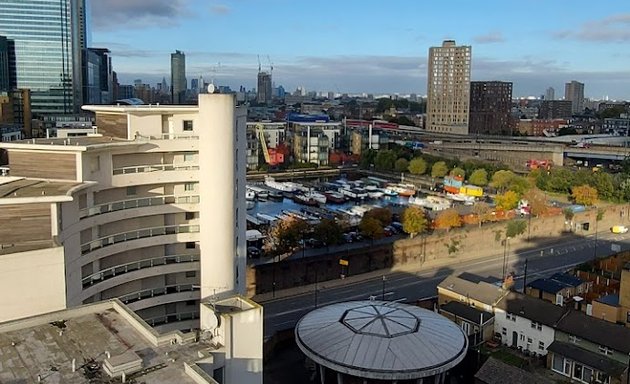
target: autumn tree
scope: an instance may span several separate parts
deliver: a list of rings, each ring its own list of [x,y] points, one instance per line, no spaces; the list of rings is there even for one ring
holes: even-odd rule
[[[492,211],[490,207],[486,202],[480,201],[481,202],[476,202],[473,207],[473,213],[478,217],[479,223],[480,228],[482,224],[482,223],[489,220],[490,215]]]
[[[410,163],[409,164],[408,169],[411,174],[418,175],[422,175],[426,173],[427,169],[427,163],[424,159],[420,157],[415,157],[417,158],[412,159]]]
[[[409,162],[407,159],[403,158],[398,158],[400,159],[397,159],[394,165],[394,170],[399,173],[405,172],[407,171],[409,166]]]
[[[503,210],[509,210],[513,209],[517,207],[519,201],[519,197],[517,193],[513,191],[509,190],[504,193],[496,196],[495,200],[497,207]]]
[[[443,161],[438,161],[432,166],[431,175],[433,177],[443,177],[447,174],[448,170],[448,168],[445,162]]]
[[[361,233],[366,237],[372,240],[382,238],[384,234],[384,230],[382,225],[380,221],[372,217],[368,217],[364,216],[359,224],[359,229]]]
[[[532,188],[527,192],[525,193],[524,197],[527,201],[529,205],[530,209],[530,214],[534,216],[538,217],[547,213],[549,207],[548,207],[546,194],[536,188]]]
[[[482,168],[474,170],[471,175],[469,177],[469,183],[478,186],[482,187],[487,185],[488,183],[488,172],[484,169]]]
[[[452,227],[459,227],[463,224],[460,216],[456,209],[451,208],[442,211],[438,214],[435,220],[435,227],[439,229],[446,229],[447,233]]]
[[[309,230],[309,225],[303,220],[291,217],[277,221],[270,231],[265,244],[265,249],[271,253],[281,254],[293,251],[293,250],[303,238],[305,233]]]
[[[450,176],[455,176],[459,177],[464,178],[465,174],[465,170],[459,167],[454,167],[449,173]]]
[[[363,218],[373,218],[380,222],[381,227],[389,226],[392,222],[392,211],[388,208],[373,208],[364,214]]]
[[[598,199],[598,193],[596,189],[588,185],[583,185],[579,186],[572,187],[572,197],[576,203],[588,206],[592,205],[596,203]]]
[[[424,213],[424,210],[420,207],[414,206],[410,206],[403,211],[402,219],[403,231],[408,234],[413,238],[417,234],[424,232],[427,228],[428,221]]]
[[[327,246],[339,244],[343,238],[343,230],[339,224],[335,220],[323,218],[315,227],[314,230],[314,237],[320,241]]]

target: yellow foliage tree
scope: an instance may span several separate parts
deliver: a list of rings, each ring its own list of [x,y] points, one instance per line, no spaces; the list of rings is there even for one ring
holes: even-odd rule
[[[500,195],[497,195],[495,201],[498,208],[505,210],[509,210],[513,209],[517,207],[519,201],[519,197],[517,193],[513,191],[509,190],[504,193]]]
[[[445,229],[448,231],[454,227],[460,227],[462,224],[462,220],[458,212],[454,208],[450,208],[443,211],[438,214],[435,220],[434,224],[435,228],[440,229]]]
[[[588,206],[592,205],[596,203],[598,199],[598,193],[596,189],[588,185],[577,186],[572,188],[572,196],[574,200],[577,204],[580,204]]]

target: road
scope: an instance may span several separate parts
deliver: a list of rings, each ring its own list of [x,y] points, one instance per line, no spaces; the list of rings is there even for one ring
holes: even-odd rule
[[[436,285],[447,276],[453,273],[459,274],[465,272],[485,278],[492,278],[497,281],[502,277],[503,256],[502,252],[485,258],[462,262],[455,260],[453,264],[445,267],[423,269],[413,272],[386,272],[385,280],[381,277],[346,285],[315,290],[309,293],[263,302],[264,312],[264,332],[265,338],[271,337],[276,331],[291,329],[302,316],[316,307],[342,301],[367,299],[373,296],[378,299],[384,298],[390,301],[414,302],[419,299],[431,297],[437,294]],[[595,239],[593,235],[581,238],[573,238],[569,241],[536,247],[524,252],[510,253],[508,260],[509,270],[516,274],[516,289],[522,289],[525,258],[528,260],[527,281],[542,277],[547,277],[558,271],[563,271],[594,258],[595,252]],[[630,250],[630,234],[614,234],[602,231],[598,235],[597,256],[602,257],[612,254],[611,244],[619,245],[622,250]]]

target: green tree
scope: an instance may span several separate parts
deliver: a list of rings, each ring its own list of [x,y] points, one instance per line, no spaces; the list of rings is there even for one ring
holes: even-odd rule
[[[588,185],[582,185],[580,186],[576,186],[572,188],[572,197],[576,203],[588,206],[592,205],[596,203],[598,199],[598,190]]]
[[[516,175],[512,171],[506,170],[499,170],[493,174],[491,179],[490,186],[496,189],[501,192],[507,190],[509,185],[512,180]]]
[[[449,173],[449,175],[454,176],[462,177],[463,179],[465,176],[465,170],[459,167],[454,167]]]
[[[327,246],[339,244],[343,238],[343,230],[339,224],[335,220],[327,219],[322,219],[319,224],[314,227],[314,237],[320,241]]]
[[[380,221],[372,217],[368,217],[364,216],[359,224],[359,229],[362,234],[368,238],[372,240],[382,238],[384,234],[384,230],[382,225]]]
[[[590,179],[589,185],[590,185],[596,189],[598,194],[598,197],[603,199],[610,200],[613,196],[615,192],[615,188],[613,178],[611,174],[604,172],[595,172]],[[581,185],[577,183],[573,185]]]
[[[374,208],[364,213],[363,218],[373,218],[379,221],[382,227],[390,225],[392,221],[392,211],[388,208]]]
[[[374,163],[377,170],[385,171],[389,171],[393,170],[397,157],[394,151],[390,150],[379,150],[376,155]]]
[[[447,174],[448,170],[448,168],[445,162],[443,161],[437,161],[433,166],[431,172],[431,176],[435,178],[436,177],[443,177]]]
[[[394,167],[395,171],[399,173],[406,172],[408,169],[409,165],[409,161],[404,158],[400,158],[396,160]]]
[[[452,227],[459,227],[463,224],[460,216],[456,209],[450,208],[440,212],[437,216],[434,223],[436,228],[441,229],[446,229],[447,233]]]
[[[408,169],[411,174],[418,175],[422,175],[426,173],[427,169],[427,163],[424,159],[420,157],[415,157],[417,158],[412,159],[409,165]]]
[[[282,254],[293,251],[298,245],[310,228],[308,224],[304,220],[293,218],[286,218],[288,219],[279,220],[271,229],[265,245],[266,250],[272,253]]]
[[[506,229],[506,236],[510,238],[513,238],[522,234],[526,231],[527,227],[527,222],[524,220],[513,220],[509,222],[508,223]]]
[[[597,211],[596,219],[597,221],[601,221],[603,218],[605,212],[602,208],[598,208]]]
[[[468,180],[471,184],[482,187],[487,185],[488,183],[488,173],[485,169],[481,168],[482,169],[477,169],[473,171]]]
[[[570,208],[566,208],[561,212],[563,212],[565,219],[565,220],[570,221],[573,219],[574,215],[575,215],[573,210]]]
[[[509,210],[513,209],[517,207],[519,201],[519,197],[516,192],[509,190],[504,193],[496,196],[495,201],[498,208],[505,210]]]
[[[528,179],[521,176],[515,175],[510,181],[508,185],[508,190],[515,192],[520,198],[523,194],[532,187]]]
[[[373,164],[374,164],[377,152],[377,151],[370,149],[364,151],[362,151],[359,161],[359,163],[360,167],[364,169],[369,169],[372,163]]]
[[[417,234],[422,233],[427,230],[428,221],[426,217],[422,208],[415,206],[410,206],[403,211],[402,219],[403,231],[408,234],[413,238]]]

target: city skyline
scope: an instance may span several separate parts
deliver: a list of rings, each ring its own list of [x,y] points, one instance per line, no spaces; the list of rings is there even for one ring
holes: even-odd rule
[[[133,2],[92,0],[92,46],[103,46],[112,49],[115,67],[122,82],[129,83],[137,77],[153,85],[169,72],[169,53],[177,49],[185,51],[189,59],[187,77],[192,78],[202,75],[224,85],[255,87],[259,54],[265,71],[273,62],[275,83],[293,91],[298,85],[317,91],[426,94],[428,47],[438,45],[443,39],[455,39],[459,44],[472,46],[472,81],[510,81],[514,83],[514,96],[540,96],[550,86],[558,90],[573,79],[585,84],[585,96],[591,98],[630,99],[630,56],[619,49],[622,43],[630,41],[630,14],[589,7],[585,0],[569,7],[559,3],[533,4],[528,8],[492,1],[481,6],[461,1],[445,6],[394,2],[385,8],[376,4],[352,2],[306,4],[283,1],[263,2],[231,1],[223,3],[192,0],[166,1],[158,0]]]

